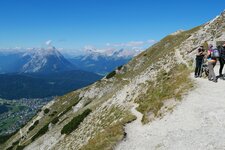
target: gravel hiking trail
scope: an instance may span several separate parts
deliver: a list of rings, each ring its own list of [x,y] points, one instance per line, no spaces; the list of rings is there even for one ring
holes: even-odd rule
[[[218,83],[214,83],[207,80],[207,79],[198,78],[194,80],[196,84],[196,88],[190,92],[183,98],[182,102],[177,105],[174,109],[172,113],[167,113],[164,117],[160,119],[156,119],[148,124],[144,125],[141,124],[141,120],[142,114],[138,112],[135,108],[136,106],[131,110],[133,114],[137,116],[137,120],[125,126],[125,131],[127,134],[126,138],[117,145],[115,149],[118,150],[225,150],[225,81],[218,79]],[[216,72],[217,74],[218,66],[215,67]]]

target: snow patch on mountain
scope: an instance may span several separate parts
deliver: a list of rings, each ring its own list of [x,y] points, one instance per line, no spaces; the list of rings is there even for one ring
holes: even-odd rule
[[[26,64],[24,64],[21,70],[21,72],[26,73],[48,72],[56,72],[64,70],[71,70],[73,69],[73,65],[68,61],[67,61],[61,53],[54,47],[50,47],[46,49],[43,48],[39,49],[30,49],[28,52],[24,53],[23,58],[24,59],[28,60]],[[49,69],[51,70],[48,70]]]
[[[143,52],[143,50],[137,49],[134,48],[133,50],[129,50],[122,48],[117,50],[113,49],[101,50],[93,48],[91,49],[86,49],[85,52],[83,59],[84,60],[91,57],[93,60],[97,60],[100,58],[98,57],[113,58],[132,58],[136,56],[142,52]]]

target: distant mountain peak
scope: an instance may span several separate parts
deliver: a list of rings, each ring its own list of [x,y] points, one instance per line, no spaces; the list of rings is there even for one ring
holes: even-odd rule
[[[64,57],[55,47],[49,47],[45,49],[44,48],[36,49],[32,49],[27,52],[23,55],[23,58],[27,60],[27,61],[23,66],[21,70],[21,72],[26,73],[43,73],[56,72],[69,70],[73,70],[74,68],[74,66],[67,60]]]
[[[138,54],[142,52],[142,50],[132,49],[133,50],[123,49],[125,48],[117,49],[112,49],[100,50],[93,48],[88,48],[90,49],[86,49],[85,58],[90,58],[91,56],[94,60],[98,60],[99,57],[103,57],[108,58],[106,57],[120,58],[122,57],[127,58],[131,58],[138,55]]]

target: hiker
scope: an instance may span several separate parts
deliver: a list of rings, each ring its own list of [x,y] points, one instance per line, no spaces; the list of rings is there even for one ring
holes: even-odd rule
[[[196,61],[195,74],[195,78],[200,77],[201,77],[202,66],[204,59],[205,54],[204,53],[205,50],[204,50],[203,46],[200,46],[197,51],[196,57]]]
[[[217,80],[217,79],[215,75],[214,68],[217,62],[217,58],[216,58],[212,56],[213,54],[214,49],[213,51],[213,45],[210,44],[209,46],[208,55],[207,53],[208,67],[209,71],[208,80],[211,81],[215,82],[216,84]]]
[[[223,46],[218,46],[218,50],[220,51],[220,56],[219,60],[220,64],[219,73],[219,77],[224,80],[225,80],[225,78],[223,74],[222,73],[224,67],[225,61],[225,44],[224,42]]]

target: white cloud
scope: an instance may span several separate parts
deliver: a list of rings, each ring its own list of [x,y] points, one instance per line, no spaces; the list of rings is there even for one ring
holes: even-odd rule
[[[110,43],[106,43],[106,46],[110,46]]]
[[[129,47],[133,47],[142,46],[146,43],[143,41],[130,41],[132,42],[125,43],[124,46]]]
[[[84,51],[85,50],[95,49],[95,47],[90,45],[85,45],[84,47]]]
[[[48,46],[51,46],[52,44],[52,40],[49,40],[44,43]]]
[[[149,40],[148,40],[145,42],[152,44],[156,43],[158,41],[151,39]]]
[[[115,54],[116,52],[118,57],[129,56],[135,56],[139,54],[139,53],[143,51],[156,42],[155,40],[149,40],[145,41],[132,41],[124,43],[106,43],[106,45],[105,47],[99,48],[89,45],[85,46],[83,49],[85,53],[98,53],[104,55],[110,56]]]
[[[86,47],[85,45],[83,49],[85,53],[94,53],[92,52],[97,53],[107,54],[112,52],[115,51],[115,48],[110,47],[100,48],[95,47],[90,45],[86,45]]]
[[[124,43],[106,43],[106,48],[104,48],[106,54],[107,53],[111,53],[117,51],[121,49],[123,49],[123,50],[120,54],[120,55],[127,56],[132,55],[136,55],[143,51],[158,41],[151,39],[148,40],[144,41],[131,41]]]
[[[152,40],[142,41],[132,41],[124,43],[106,43],[106,46],[117,47],[137,47],[150,46],[150,45],[155,43],[157,41],[155,40],[154,40],[150,39]]]

